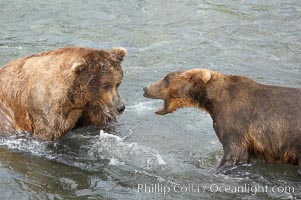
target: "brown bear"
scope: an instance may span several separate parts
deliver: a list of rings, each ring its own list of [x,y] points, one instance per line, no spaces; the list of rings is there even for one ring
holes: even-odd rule
[[[184,107],[196,107],[209,113],[213,120],[213,127],[219,139],[223,146],[224,155],[218,169],[223,171],[239,164],[248,163],[251,157],[256,157],[264,160],[269,163],[288,163],[299,165],[299,174],[301,171],[301,89],[275,86],[258,83],[253,80],[243,76],[227,75],[206,69],[190,69],[192,70],[174,72],[167,74],[163,79],[144,88],[144,96],[148,98],[159,99],[165,100],[163,104],[155,113],[159,115],[164,115]]]
[[[120,114],[124,111],[125,107],[118,93],[118,88],[124,75],[120,64],[126,55],[126,50],[123,48],[114,48],[108,51],[90,48],[72,47],[58,48],[60,49],[40,53],[18,59],[7,64],[0,68],[0,133],[14,133],[17,131],[22,131],[31,132],[34,137],[44,140],[57,140],[73,129],[89,125],[100,126],[114,120],[116,115]]]

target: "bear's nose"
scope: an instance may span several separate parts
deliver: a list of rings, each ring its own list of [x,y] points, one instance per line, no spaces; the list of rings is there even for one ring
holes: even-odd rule
[[[125,109],[125,105],[123,103],[121,106],[117,107],[117,111],[119,114],[123,113],[123,112]]]
[[[148,90],[147,87],[144,87],[143,90],[146,94]]]

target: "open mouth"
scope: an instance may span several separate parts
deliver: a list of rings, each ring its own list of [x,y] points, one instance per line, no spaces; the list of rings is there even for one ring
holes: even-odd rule
[[[163,100],[159,107],[155,110],[155,114],[159,115],[163,115],[167,113],[167,105],[166,107],[167,103],[165,100]]]
[[[161,107],[159,107],[155,110],[155,114],[159,115],[163,115],[167,114],[167,102],[168,101],[164,100],[161,99],[162,104],[161,102],[160,106]],[[146,90],[143,95],[144,97],[152,99],[159,99],[161,98],[148,93]]]

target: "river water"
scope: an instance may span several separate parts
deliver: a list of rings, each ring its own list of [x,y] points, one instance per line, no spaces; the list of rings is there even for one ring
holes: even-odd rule
[[[215,174],[215,170],[220,161],[223,151],[212,127],[212,121],[208,114],[195,109],[183,109],[167,116],[156,116],[153,112],[160,102],[143,98],[142,87],[160,78],[168,72],[198,67],[207,68],[229,74],[238,74],[250,77],[260,82],[295,87],[301,87],[301,1],[297,0],[250,1],[200,0],[181,1],[175,0],[124,0],[82,1],[36,0],[30,1],[20,0],[8,1],[0,0],[0,66],[9,61],[25,55],[69,45],[109,49],[114,46],[122,46],[128,50],[128,57],[123,61],[124,79],[119,91],[127,106],[125,112],[114,125],[102,129],[91,127],[74,131],[57,143],[35,141],[22,132],[14,136],[0,138],[0,199],[237,199],[292,199],[301,198],[301,178],[297,173],[297,167],[290,165],[270,165],[257,161],[224,174]],[[286,186],[292,187],[290,191],[284,191]],[[263,186],[268,190],[262,191]]]

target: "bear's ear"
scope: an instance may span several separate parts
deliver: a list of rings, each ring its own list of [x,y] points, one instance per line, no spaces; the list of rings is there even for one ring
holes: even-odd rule
[[[74,62],[71,67],[72,72],[77,73],[78,73],[84,69],[85,67],[85,63],[83,62],[76,61],[78,62]]]
[[[115,47],[117,48],[112,48],[114,49],[110,50],[111,55],[115,58],[120,62],[123,61],[124,58],[127,54],[127,50],[125,48],[121,47]]]
[[[187,71],[187,73],[189,81],[193,82],[195,85],[206,84],[208,83],[212,76],[212,74],[210,70],[206,69],[194,69]]]

